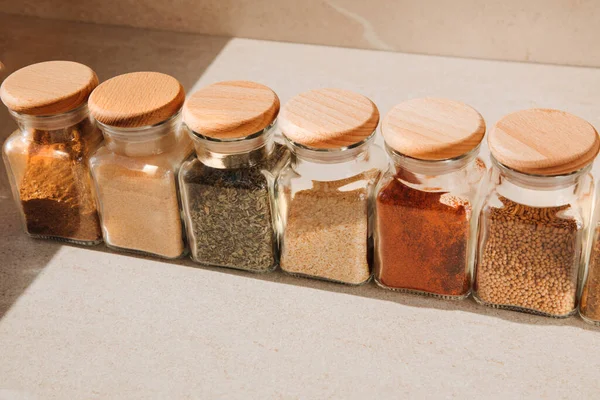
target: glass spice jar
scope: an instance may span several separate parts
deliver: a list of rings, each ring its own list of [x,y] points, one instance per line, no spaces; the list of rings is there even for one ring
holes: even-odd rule
[[[184,255],[186,248],[177,187],[177,173],[182,163],[191,153],[193,149],[191,142],[181,127],[180,111],[185,99],[184,89],[176,79],[168,75],[155,72],[134,72],[114,77],[100,84],[90,96],[89,105],[92,114],[104,133],[105,143],[91,158],[90,163],[97,191],[104,240],[109,248],[147,254],[172,259]]]
[[[33,237],[54,239],[73,243],[90,245],[100,243],[102,239],[92,181],[87,162],[90,155],[101,143],[102,135],[90,119],[87,104],[88,96],[99,82],[95,72],[85,65],[68,61],[51,61],[31,65],[18,70],[5,79],[0,89],[0,97],[20,127],[4,143],[3,154],[14,196],[17,203],[26,233]]]
[[[470,293],[476,235],[478,196],[486,169],[484,162],[478,158],[479,146],[485,134],[485,121],[476,110],[462,103],[445,99],[423,98],[406,101],[394,107],[385,117],[381,129],[392,164],[378,184],[376,192],[375,267],[375,282],[383,288],[450,299],[465,299]]]
[[[375,185],[387,163],[385,153],[374,144],[375,130],[379,121],[379,113],[374,103],[363,95],[340,89],[321,89],[305,92],[294,97],[283,107],[279,120],[282,133],[293,155],[292,160],[281,172],[277,179],[276,190],[283,229],[281,267],[287,273],[354,285],[365,283],[371,279],[373,193]]]
[[[562,111],[546,109],[530,109],[509,114],[496,123],[489,133],[488,141],[492,157],[492,165],[487,193],[481,213],[474,296],[478,302],[493,307],[510,309],[554,317],[566,317],[576,312],[579,272],[583,264],[587,232],[590,219],[593,182],[590,170],[600,146],[597,132],[588,122]]]
[[[204,87],[190,96],[184,105],[184,120],[196,148],[196,155],[182,166],[179,175],[187,233],[192,259],[199,264],[244,270],[254,272],[269,272],[275,269],[279,262],[277,211],[273,190],[275,176],[289,158],[288,149],[274,141],[273,124],[279,112],[280,103],[276,94],[266,86],[248,81],[224,81]]]

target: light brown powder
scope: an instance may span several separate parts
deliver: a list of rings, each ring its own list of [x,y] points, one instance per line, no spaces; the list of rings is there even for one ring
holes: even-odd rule
[[[167,258],[178,258],[184,251],[184,244],[179,204],[177,194],[175,172],[169,169],[151,166],[145,170],[133,170],[121,165],[107,163],[95,167],[94,174],[98,188],[103,229],[107,245],[119,248],[154,254]]]
[[[359,284],[367,281],[370,277],[368,238],[369,234],[368,218],[368,174],[364,174],[341,181],[327,183],[315,181],[313,189],[298,191],[289,203],[289,212],[284,237],[281,261],[282,270],[290,273],[304,275],[351,284]],[[342,187],[360,181],[366,182],[360,188],[345,191]]]

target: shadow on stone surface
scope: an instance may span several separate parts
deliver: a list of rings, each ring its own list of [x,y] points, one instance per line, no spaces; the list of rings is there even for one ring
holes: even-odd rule
[[[83,63],[94,69],[102,81],[119,74],[136,71],[156,71],[169,74],[179,79],[186,90],[190,90],[206,69],[218,55],[228,42],[228,38],[120,27],[15,16],[0,13],[0,61],[5,65],[0,74],[0,82],[12,72],[29,64],[50,60],[71,60]],[[34,280],[61,247],[60,243],[31,239],[24,234],[21,228],[17,209],[11,194],[4,163],[0,163],[0,319]],[[17,128],[3,104],[0,108],[0,140],[1,144]]]

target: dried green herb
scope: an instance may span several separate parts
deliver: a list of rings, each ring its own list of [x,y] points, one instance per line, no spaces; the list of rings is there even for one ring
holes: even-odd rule
[[[275,148],[268,157],[251,167],[222,169],[209,167],[196,159],[186,168],[182,176],[182,187],[187,204],[187,219],[190,245],[193,259],[199,263],[260,272],[272,271],[278,264],[278,247],[274,224],[275,213],[270,194],[276,172],[288,158],[287,148],[276,143]]]

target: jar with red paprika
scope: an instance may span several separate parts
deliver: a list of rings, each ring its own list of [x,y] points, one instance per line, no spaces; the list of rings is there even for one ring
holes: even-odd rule
[[[465,104],[447,99],[423,98],[406,101],[397,105],[386,115],[381,128],[392,164],[377,186],[376,193],[375,279],[379,286],[389,289],[450,299],[465,299],[470,293],[476,234],[477,200],[486,170],[484,162],[478,157],[479,147],[486,130],[484,119],[476,110]]]

